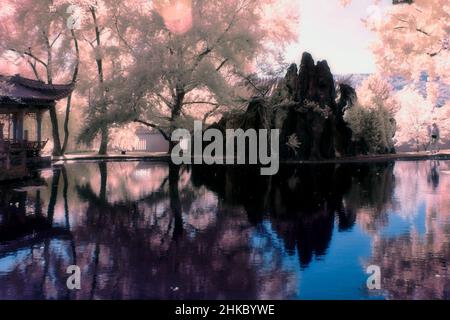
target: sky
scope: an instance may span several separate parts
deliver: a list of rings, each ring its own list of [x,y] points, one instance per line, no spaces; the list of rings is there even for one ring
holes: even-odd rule
[[[286,57],[289,61],[299,63],[303,50],[311,53],[315,60],[327,60],[333,73],[337,74],[360,73],[372,73],[376,71],[374,59],[369,47],[376,36],[365,27],[361,19],[373,13],[380,14],[382,8],[393,1],[387,0],[382,0],[378,7],[373,5],[373,0],[354,0],[349,6],[344,7],[336,0],[297,0],[301,8],[300,36],[297,44],[289,46]]]

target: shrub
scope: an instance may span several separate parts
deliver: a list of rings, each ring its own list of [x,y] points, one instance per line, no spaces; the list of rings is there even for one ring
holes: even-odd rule
[[[394,143],[393,139],[396,129],[395,121],[389,111],[383,106],[378,106],[370,108],[367,108],[358,103],[345,111],[344,119],[352,131],[353,132],[352,139],[356,144],[359,152],[367,154],[376,154],[391,153],[394,149]]]

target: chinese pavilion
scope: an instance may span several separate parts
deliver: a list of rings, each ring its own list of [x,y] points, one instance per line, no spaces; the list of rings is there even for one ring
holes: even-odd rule
[[[74,88],[74,84],[62,85],[50,85],[43,82],[25,78],[18,75],[12,76],[0,76],[0,171],[10,168],[12,157],[22,155],[25,159],[40,157],[41,150],[43,149],[47,141],[43,141],[42,136],[42,115],[57,103],[55,102],[70,95]],[[24,121],[26,117],[34,118],[35,124],[35,132],[34,137],[29,137],[29,131],[24,129]]]

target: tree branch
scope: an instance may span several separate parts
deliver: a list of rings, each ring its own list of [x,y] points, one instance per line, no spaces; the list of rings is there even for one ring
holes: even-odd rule
[[[227,57],[226,60],[225,58],[223,62],[222,60],[222,62],[216,69],[216,71],[220,71],[220,70],[229,60]]]
[[[147,122],[143,120],[137,119],[136,118],[133,122],[142,124],[149,127],[153,128],[159,131],[164,138],[168,141],[170,141],[170,139],[168,135],[157,125]]]
[[[215,106],[221,106],[219,105],[221,104],[212,102],[204,101],[190,101],[188,102],[184,102],[183,105],[187,105],[200,104],[207,104]]]
[[[427,36],[430,36],[430,34],[422,29],[418,28],[416,28],[416,32],[417,31]]]
[[[431,36],[430,33],[427,32],[423,30],[423,29],[416,26],[415,30],[427,36]],[[401,22],[408,24],[409,24],[409,21],[398,17],[394,17]],[[407,29],[407,27],[403,26],[398,26],[400,27],[396,27],[393,29]]]
[[[26,51],[22,52],[13,48],[10,48],[9,51],[12,51],[19,54],[19,55],[23,57],[24,55],[30,57],[41,64],[46,68],[47,68],[47,64],[42,60],[37,57],[33,54],[31,53],[31,49],[30,47],[28,52]]]
[[[221,106],[222,105],[216,105],[213,109],[208,112],[206,112],[203,118],[203,124],[205,124],[209,117],[213,115],[218,111]]]
[[[119,38],[129,50],[133,53],[134,53],[134,50],[129,44],[121,33],[119,29],[118,23],[118,19],[117,15],[114,15],[115,20],[114,23],[117,33]]]
[[[59,33],[52,42],[50,46],[51,47],[53,47],[55,43],[59,38],[62,34],[62,32],[59,32]]]
[[[91,41],[92,40],[87,39],[84,35],[82,36],[84,41],[85,41],[90,45],[92,49],[95,49],[94,43],[95,41],[95,39]]]
[[[222,33],[211,47],[207,47],[203,52],[198,55],[191,70],[192,72],[195,71],[198,66],[204,58],[205,57],[214,50],[216,46],[220,43],[225,36],[230,30],[236,21],[237,15],[245,6],[246,5],[241,5],[233,14],[233,16],[231,20],[228,25]]]
[[[155,93],[155,95],[165,103],[169,109],[173,109],[171,108],[173,107],[171,102],[159,93]]]
[[[36,60],[33,64],[28,58],[27,61],[27,62],[30,66],[31,67],[34,74],[36,78],[36,80],[41,81],[42,81],[37,70],[36,65]]]

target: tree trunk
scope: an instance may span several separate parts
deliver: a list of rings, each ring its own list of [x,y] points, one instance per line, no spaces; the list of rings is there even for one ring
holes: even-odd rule
[[[52,155],[55,156],[61,156],[62,154],[60,137],[59,136],[59,128],[57,114],[56,109],[56,105],[53,105],[49,110],[52,128],[52,134],[54,146]],[[53,84],[52,62],[52,58],[51,51],[50,47],[48,45],[48,51],[47,74],[47,81],[49,85]]]
[[[99,150],[99,155],[105,155],[107,154],[108,138],[109,140],[108,134],[108,130],[106,126],[103,126],[101,129],[101,142]]]
[[[59,136],[59,128],[57,114],[56,110],[56,106],[52,106],[49,111],[52,127],[52,134],[54,146],[52,156],[61,156],[62,154],[60,137]],[[48,32],[44,32],[43,35],[45,38],[45,42],[47,53],[47,63],[46,67],[47,75],[47,83],[51,85],[53,84],[53,66],[52,47],[48,36]]]
[[[174,148],[177,146],[178,142],[175,142],[171,140],[169,140],[169,146],[168,155],[171,155]]]
[[[182,110],[184,102],[184,99],[186,94],[184,88],[181,86],[177,86],[176,91],[175,103],[173,105],[170,121],[169,143],[169,156],[172,152],[172,151],[178,143],[179,142],[173,142],[171,139],[172,134],[177,128],[178,130],[178,126],[176,123],[177,121],[180,117]]]
[[[51,122],[52,128],[52,134],[54,146],[52,155],[55,156],[61,156],[62,154],[61,144],[59,135],[59,131],[58,120],[56,110],[56,106],[52,106],[49,111],[50,115]]]
[[[65,154],[67,148],[69,136],[69,123],[72,95],[69,95],[67,99],[66,111],[65,112],[64,131],[64,138],[63,145],[61,151],[62,154]]]
[[[69,127],[70,113],[72,98],[72,94],[70,94],[67,99],[66,112],[65,110],[64,132],[65,134],[62,149],[62,154],[66,153],[68,143],[69,135]],[[75,34],[74,30],[72,28],[71,33],[74,42],[74,46],[76,54],[76,63],[72,77],[72,83],[75,83],[78,77],[79,68],[80,56],[78,41]]]
[[[103,101],[101,110],[102,114],[107,112],[106,97],[106,92],[104,86],[103,58],[96,58],[97,69],[98,73],[100,88],[102,91]],[[108,135],[108,129],[105,123],[100,130],[101,138],[101,142],[98,154],[101,155],[107,155]],[[90,10],[93,19],[96,39],[97,49],[101,49],[101,34],[95,9],[93,6]]]

